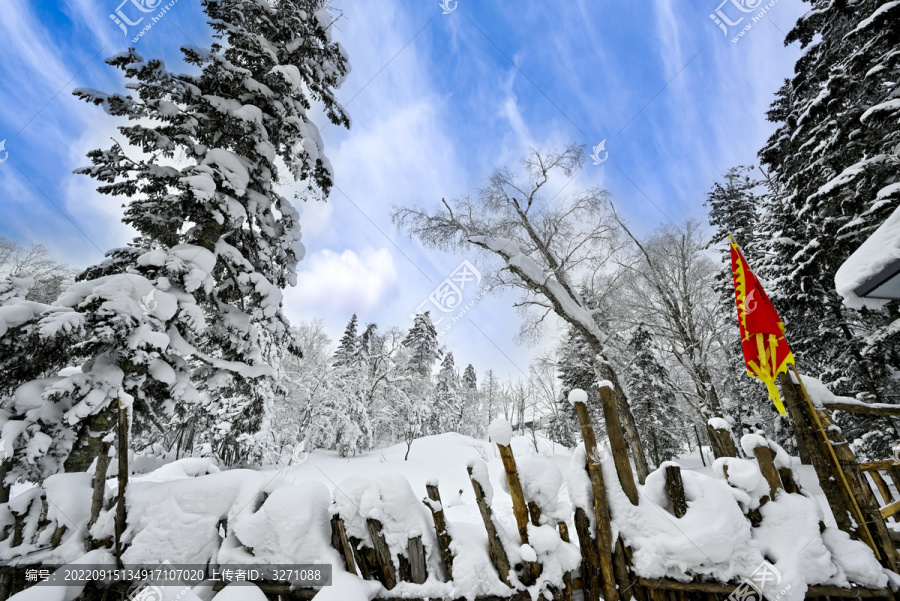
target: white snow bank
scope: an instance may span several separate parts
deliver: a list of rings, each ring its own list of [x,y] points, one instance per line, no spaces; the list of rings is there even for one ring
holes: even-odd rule
[[[665,488],[665,464],[648,476],[637,506],[632,505],[619,484],[615,469],[611,462],[603,462],[603,470],[609,495],[613,521],[626,543],[632,548],[634,569],[638,575],[649,578],[667,577],[687,582],[695,575],[707,576],[723,582],[741,578],[752,573],[763,561],[763,556],[751,537],[751,526],[736,502],[731,488],[723,481],[689,471],[682,472],[687,508],[686,514],[678,519],[668,510],[669,503]]]
[[[878,308],[886,304],[888,300],[860,298],[854,290],[876,275],[890,263],[900,259],[900,208],[897,208],[886,220],[857,250],[852,253],[836,272],[834,280],[836,291],[843,297],[845,306],[858,309],[863,307]]]

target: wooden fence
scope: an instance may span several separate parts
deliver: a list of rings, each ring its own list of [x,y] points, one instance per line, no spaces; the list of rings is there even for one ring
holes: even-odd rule
[[[542,592],[557,601],[573,601],[578,590],[585,601],[608,600],[670,601],[693,599],[727,599],[741,583],[647,579],[635,573],[628,541],[619,536],[613,541],[611,509],[594,430],[584,403],[575,404],[586,450],[583,468],[591,484],[591,507],[576,507],[572,519],[581,556],[581,568],[564,573],[557,582],[547,582]],[[399,582],[422,583],[429,577],[425,546],[421,535],[404,537],[386,536],[381,521],[371,518],[366,519],[367,540],[348,535],[346,521],[352,517],[335,513],[330,522],[331,542],[348,572],[382,583],[388,600]],[[490,563],[500,581],[510,588],[505,596],[481,597],[482,601],[531,599],[525,588],[538,581],[544,566],[528,559],[514,563],[507,554],[504,537],[475,463],[466,468],[486,534]],[[0,541],[10,541],[9,547],[39,544],[46,548],[58,547],[66,534],[65,525],[49,529],[47,494],[38,487],[12,505],[0,505],[9,512],[0,532]],[[511,497],[519,544],[529,543],[529,526],[548,525],[547,508],[526,497],[514,454],[509,445],[497,444]],[[622,491],[633,506],[639,504],[639,494],[628,458],[624,436],[615,413],[612,389],[603,387],[600,392],[610,441],[612,460]],[[427,484],[423,502],[430,512],[442,571],[437,577],[447,582],[454,582],[453,528],[447,518],[436,482]],[[892,461],[858,465],[860,473],[867,474],[882,496],[881,515],[896,517],[900,503],[894,496],[900,488],[900,473]],[[802,492],[790,468],[777,468],[773,449],[763,445],[752,449],[761,474],[770,489],[762,504],[774,499],[781,489],[789,494]],[[680,467],[668,464],[665,468],[665,489],[674,519],[681,519],[689,509]],[[810,587],[806,598],[894,597],[890,590],[877,590],[856,586],[845,588],[820,585]],[[0,568],[0,601],[27,587],[23,573],[28,566],[27,557],[19,557],[17,567]],[[311,599],[317,591],[311,589],[296,589],[274,582],[256,583],[270,600]],[[81,598],[93,600],[124,598],[131,583],[119,583],[105,590],[89,584]],[[122,551],[118,542],[126,517],[122,512],[116,519],[117,540],[89,541],[89,547],[104,546]],[[562,542],[572,542],[567,520],[549,520]],[[761,524],[759,509],[747,509],[745,515],[752,527]],[[96,496],[91,519],[95,520],[104,496]],[[720,434],[719,448],[737,450]],[[105,483],[105,471],[95,479],[95,491]],[[125,506],[120,497],[112,500],[120,512]],[[893,492],[882,473],[894,484]],[[127,465],[120,467],[120,474],[127,473]]]

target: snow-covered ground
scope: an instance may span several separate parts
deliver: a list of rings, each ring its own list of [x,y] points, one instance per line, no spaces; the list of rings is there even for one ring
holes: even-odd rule
[[[370,599],[383,592],[381,586],[347,574],[330,543],[330,513],[337,507],[350,535],[366,540],[365,517],[377,517],[392,548],[402,548],[408,536],[421,535],[425,546],[429,576],[424,584],[401,583],[389,593],[393,596],[457,598],[508,592],[489,562],[486,533],[466,468],[472,464],[492,504],[503,542],[512,564],[535,557],[545,566],[542,577],[554,583],[581,561],[575,546],[561,542],[552,524],[529,528],[531,547],[520,546],[500,455],[494,444],[451,433],[416,439],[408,458],[405,443],[350,458],[341,458],[336,452],[315,450],[300,464],[281,469],[220,471],[208,458],[186,458],[133,477],[129,495],[129,547],[123,560],[130,564],[170,561],[174,563],[331,563],[334,567],[334,584],[317,595],[322,601]],[[620,532],[634,551],[634,567],[642,576],[690,579],[692,573],[723,581],[746,579],[767,558],[773,561],[784,581],[772,597],[791,584],[781,600],[802,599],[807,584],[827,583],[847,586],[848,581],[881,588],[888,580],[868,548],[837,530],[812,468],[779,452],[776,463],[790,462],[806,496],[782,494],[761,508],[764,524],[752,530],[739,506],[756,507],[767,488],[752,460],[728,459],[712,463],[707,450],[705,467],[697,452],[676,461],[682,468],[689,512],[678,520],[668,511],[661,471],[650,475],[636,506],[631,506],[618,485],[612,461],[603,460],[616,532]],[[511,440],[528,500],[539,499],[547,515],[565,519],[576,543],[572,505],[585,506],[583,455],[539,437],[514,436]],[[51,511],[47,516],[61,523],[83,521],[90,497],[89,474],[62,474],[44,484]],[[430,513],[423,503],[427,483],[438,481],[452,540],[454,582],[444,583]],[[83,558],[82,533],[73,531],[55,551],[39,551],[60,562],[110,563],[108,552],[98,550]],[[163,599],[251,599],[249,589],[228,587],[216,595],[207,584],[185,591],[173,586],[163,592]],[[18,601],[30,599],[69,601],[79,594],[78,588],[38,587],[13,597]],[[112,511],[104,512],[92,532],[98,539],[112,531]],[[9,507],[23,507],[40,489],[17,489]],[[0,544],[0,557],[11,558],[23,550]],[[744,445],[767,444],[761,437],[745,437]],[[722,462],[728,461],[730,487],[722,478]],[[148,467],[151,461],[138,459],[133,465]],[[819,519],[829,527],[820,535]]]

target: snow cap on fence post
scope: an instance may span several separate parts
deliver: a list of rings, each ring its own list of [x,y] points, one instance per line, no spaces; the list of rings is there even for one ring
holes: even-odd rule
[[[497,444],[505,446],[509,446],[513,433],[511,424],[505,418],[497,418],[490,424],[488,432],[491,441]]]
[[[587,399],[587,394],[584,390],[577,388],[570,390],[568,397],[570,404],[575,405],[575,403],[586,403]]]

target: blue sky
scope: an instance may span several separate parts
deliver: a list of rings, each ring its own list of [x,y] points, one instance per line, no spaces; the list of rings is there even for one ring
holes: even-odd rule
[[[389,221],[392,205],[429,204],[473,190],[497,167],[514,164],[532,147],[541,149],[576,142],[592,146],[605,139],[610,158],[600,166],[589,163],[570,186],[576,189],[601,183],[640,232],[646,233],[665,220],[704,219],[703,199],[711,184],[731,165],[756,163],[755,154],[774,127],[764,117],[774,92],[791,73],[800,50],[783,46],[784,35],[808,6],[797,0],[778,0],[736,44],[709,17],[717,8],[744,27],[755,13],[740,13],[735,5],[754,6],[761,0],[732,0],[725,6],[714,0],[623,2],[575,0],[567,2],[449,2],[447,15],[437,1],[333,0],[342,13],[335,36],[349,52],[353,71],[338,95],[352,116],[353,128],[323,127],[326,150],[336,170],[336,186],[328,202],[302,206],[306,251],[297,288],[286,291],[286,308],[293,321],[322,317],[335,339],[354,311],[363,322],[409,327],[409,316],[467,256],[435,252],[405,238]],[[93,181],[71,171],[88,163],[85,154],[117,137],[115,120],[70,94],[78,86],[120,92],[123,82],[102,59],[133,44],[144,57],[162,57],[173,70],[179,65],[181,44],[207,45],[212,39],[198,0],[180,0],[134,45],[110,18],[122,0],[5,1],[0,24],[0,140],[6,140],[0,172],[0,236],[47,245],[57,258],[81,267],[100,261],[104,250],[126,244],[133,232],[120,223],[120,202],[95,193]],[[550,330],[542,346],[525,347],[514,344],[518,323],[511,296],[487,295],[443,338],[460,363],[515,376],[527,371],[531,356],[553,342]],[[122,11],[138,17],[129,0]],[[476,298],[470,287],[463,300]]]

